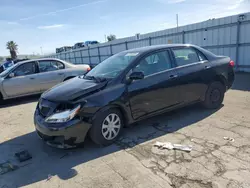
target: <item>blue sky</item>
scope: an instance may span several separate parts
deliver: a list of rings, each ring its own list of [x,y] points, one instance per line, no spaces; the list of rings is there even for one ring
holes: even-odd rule
[[[89,40],[97,40],[103,43],[105,34],[114,34],[119,38],[133,35],[136,33],[145,33],[175,27],[176,23],[176,15],[178,12],[179,18],[179,25],[184,25],[214,18],[226,16],[250,11],[250,0],[39,0],[0,0],[0,55],[8,55],[9,53],[5,47],[7,41],[14,40],[19,46],[19,54],[24,54],[41,53],[41,46],[44,53],[49,53],[54,52],[56,47],[67,45],[73,45],[77,42]]]

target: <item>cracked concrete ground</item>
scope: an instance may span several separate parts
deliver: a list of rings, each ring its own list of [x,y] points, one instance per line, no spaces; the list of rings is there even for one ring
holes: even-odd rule
[[[30,187],[84,187],[88,188],[107,187],[118,187],[165,188],[169,187],[178,188],[222,188],[226,187],[233,188],[250,188],[250,180],[250,91],[250,74],[237,74],[234,86],[225,96],[224,104],[219,110],[206,110],[197,105],[161,115],[147,120],[125,129],[121,138],[114,145],[104,148],[98,148],[88,139],[84,148],[72,150],[62,150],[51,148],[38,139],[33,127],[33,113],[38,97],[31,97],[11,102],[6,106],[0,107],[0,115],[1,119],[0,126],[0,163],[7,160],[20,167],[15,171],[0,175],[0,188],[17,187],[25,186]],[[162,150],[152,146],[157,141],[193,145],[193,150],[189,153],[176,150]],[[14,157],[14,153],[23,149],[29,150],[33,157],[30,161],[19,163]],[[234,138],[234,142],[223,139],[224,136]],[[50,180],[46,180],[49,176],[53,176]]]

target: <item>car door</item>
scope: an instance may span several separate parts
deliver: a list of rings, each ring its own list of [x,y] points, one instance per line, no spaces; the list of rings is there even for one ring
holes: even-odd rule
[[[207,59],[206,58],[201,52],[196,49],[192,47],[179,47],[177,48],[172,48],[172,53],[176,68],[175,70],[176,70],[178,78],[178,93],[180,93],[180,101],[185,104],[186,103],[191,103],[200,100],[202,96],[206,91],[208,82],[204,79],[213,75],[209,75],[209,71],[208,71],[211,66]]]
[[[61,62],[54,60],[40,60],[39,62],[38,60],[39,72],[37,75],[37,80],[39,81],[40,89],[41,92],[45,91],[49,89],[59,83],[62,82],[65,76],[64,69],[65,71],[65,65]]]
[[[37,71],[37,67],[36,62],[28,62],[20,65],[12,71],[9,73],[9,76],[8,76],[4,79],[3,84],[3,89],[7,96],[10,97],[20,96],[23,95],[35,93],[39,92],[39,87],[37,84],[36,75]],[[12,74],[12,78],[11,76],[10,78],[10,74]]]
[[[128,96],[129,96],[130,106],[133,118],[137,119],[155,112],[178,105],[178,93],[176,93],[176,71],[172,68],[172,64],[167,50],[162,51],[158,51],[148,55],[142,58],[138,63],[130,72],[143,72],[145,77],[140,80],[135,80],[127,86]]]

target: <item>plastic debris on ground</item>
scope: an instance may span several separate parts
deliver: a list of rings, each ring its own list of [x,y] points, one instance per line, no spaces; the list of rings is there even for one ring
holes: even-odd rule
[[[72,155],[73,152],[68,152],[66,153],[59,158],[61,159],[68,156]]]
[[[47,181],[49,181],[53,176],[50,174],[48,174],[48,176],[46,180]]]
[[[226,140],[232,142],[236,141],[234,139],[234,138],[227,137],[223,137],[225,141]]]
[[[169,142],[158,142],[158,141],[153,145],[161,149],[165,149],[174,150],[172,149],[180,150],[184,151],[189,152],[192,150],[192,146],[190,145],[189,145],[173,144]]]
[[[28,160],[32,158],[31,154],[26,150],[23,150],[23,151],[15,153],[15,156],[18,158],[19,162],[23,162]]]
[[[17,169],[19,167],[17,166],[12,164],[8,161],[5,162],[0,164],[0,175],[7,173],[11,171],[13,171]]]

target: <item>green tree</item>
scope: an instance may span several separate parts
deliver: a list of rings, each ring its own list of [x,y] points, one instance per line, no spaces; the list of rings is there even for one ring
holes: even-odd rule
[[[17,57],[18,45],[13,41],[8,41],[6,45],[6,48],[10,51],[10,55],[12,59],[16,59]]]
[[[115,40],[116,39],[116,35],[112,34],[111,33],[108,37],[107,35],[107,40],[110,41]]]

